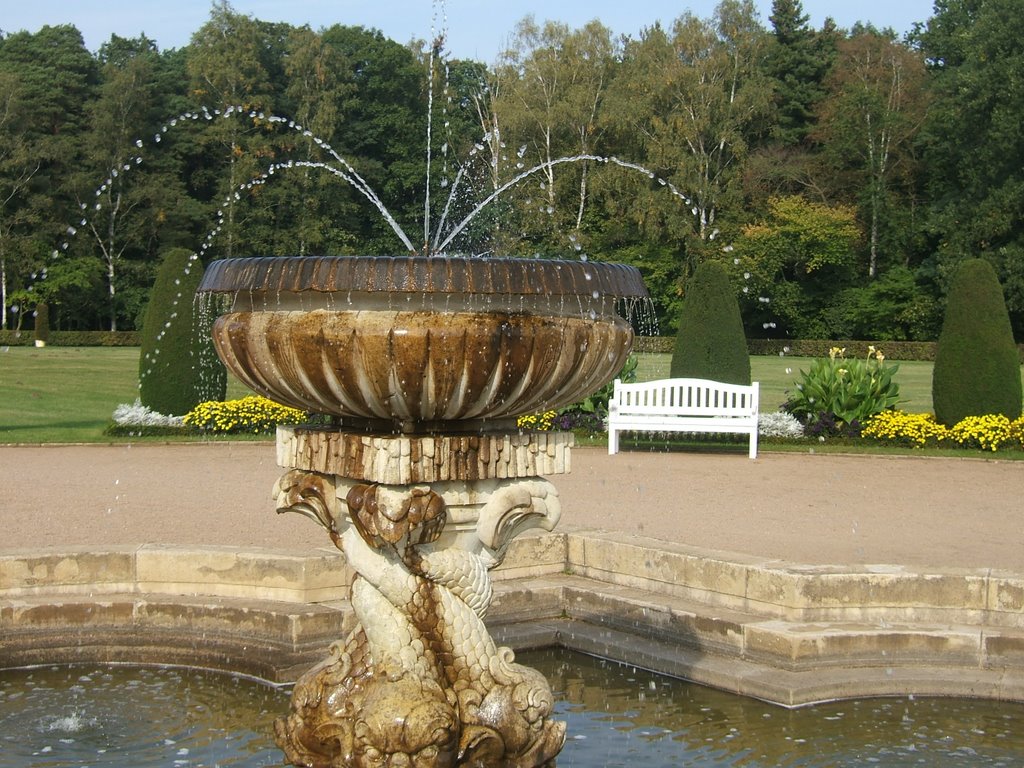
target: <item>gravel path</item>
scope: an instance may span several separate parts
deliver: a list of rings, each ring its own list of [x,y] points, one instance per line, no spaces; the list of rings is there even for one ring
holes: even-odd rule
[[[560,530],[600,528],[644,535],[702,548],[810,564],[893,564],[936,569],[955,567],[1004,569],[1024,573],[1024,463],[979,459],[837,456],[767,452],[752,462],[743,454],[713,454],[624,452],[610,458],[603,448],[574,448],[572,474],[552,477],[564,505]],[[271,489],[283,471],[275,465],[275,447],[268,442],[152,445],[0,446],[0,549],[32,549],[153,543],[306,549],[330,545],[320,528],[298,515],[275,515]]]

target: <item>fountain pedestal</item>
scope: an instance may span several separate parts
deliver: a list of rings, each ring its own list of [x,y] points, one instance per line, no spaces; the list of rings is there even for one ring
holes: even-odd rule
[[[322,525],[356,573],[351,599],[358,626],[296,684],[290,713],[275,724],[278,743],[293,764],[313,766],[502,766],[528,768],[552,765],[565,740],[565,724],[550,719],[554,697],[542,675],[515,662],[512,649],[496,646],[482,622],[492,597],[489,571],[499,564],[513,538],[532,527],[552,531],[561,513],[556,489],[543,476],[569,472],[572,434],[551,432],[430,435],[375,434],[327,428],[284,427],[278,431],[278,464],[288,470],[277,484],[278,511],[297,511]]]

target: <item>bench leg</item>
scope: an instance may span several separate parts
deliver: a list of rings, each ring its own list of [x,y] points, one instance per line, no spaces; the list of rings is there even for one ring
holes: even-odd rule
[[[609,455],[615,455],[618,451],[618,431],[610,426],[608,432],[608,451]]]
[[[758,433],[756,429],[751,433],[749,444],[749,459],[756,459],[757,453]]]

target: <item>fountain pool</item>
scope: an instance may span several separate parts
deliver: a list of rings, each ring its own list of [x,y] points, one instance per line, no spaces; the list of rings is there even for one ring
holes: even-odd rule
[[[559,649],[523,652],[517,658],[546,675],[556,696],[555,716],[567,722],[569,739],[558,759],[559,768],[600,768],[628,765],[641,758],[649,768],[692,766],[863,766],[1016,766],[1024,754],[1024,704],[979,700],[901,697],[851,700],[797,709],[786,709],[609,661]],[[272,721],[290,695],[287,689],[268,686],[247,678],[192,669],[89,665],[10,670],[0,673],[0,750],[10,768],[64,768],[72,766],[279,766],[281,753],[273,744]]]

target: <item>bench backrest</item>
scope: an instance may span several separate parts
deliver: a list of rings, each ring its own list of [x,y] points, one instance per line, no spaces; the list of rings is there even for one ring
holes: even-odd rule
[[[638,383],[624,383],[615,379],[610,409],[622,414],[629,414],[713,416],[757,416],[758,406],[759,386],[757,382],[750,385],[739,385],[694,378],[677,378]]]

